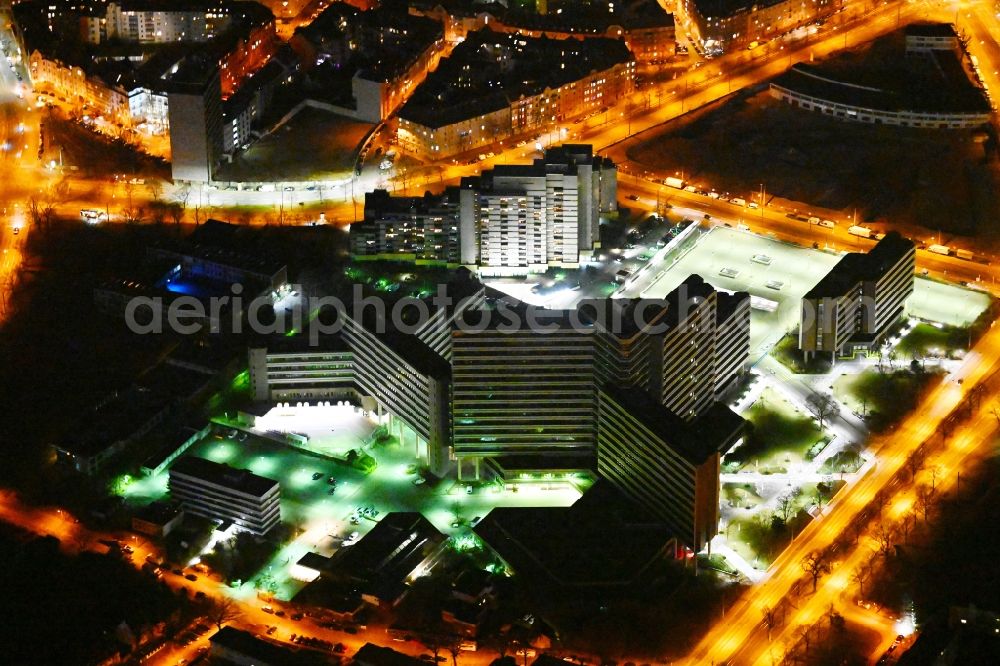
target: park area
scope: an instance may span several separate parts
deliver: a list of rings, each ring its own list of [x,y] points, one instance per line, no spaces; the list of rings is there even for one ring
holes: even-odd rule
[[[794,405],[772,388],[767,388],[742,416],[751,424],[750,431],[743,444],[726,455],[726,463],[735,462],[745,466],[752,463],[752,469],[760,473],[785,473],[811,459],[828,439],[818,425],[813,415]]]
[[[873,432],[883,432],[895,425],[916,407],[921,397],[941,379],[942,374],[924,371],[920,368],[910,369],[910,363],[894,363],[881,368],[870,368],[855,374],[842,374],[833,382],[833,393],[835,398],[853,412],[863,415],[868,426]]]

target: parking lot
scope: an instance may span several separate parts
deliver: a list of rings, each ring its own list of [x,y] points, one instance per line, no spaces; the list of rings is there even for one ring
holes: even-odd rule
[[[704,235],[695,247],[666,271],[659,279],[641,293],[643,297],[662,298],[692,274],[697,274],[717,288],[733,291],[746,291],[773,303],[774,311],[753,308],[751,319],[751,357],[755,359],[765,352],[786,333],[798,325],[800,299],[838,260],[838,255],[804,248],[736,229],[719,227]]]
[[[785,334],[797,328],[801,298],[839,261],[840,254],[806,248],[733,228],[718,227],[701,236],[697,245],[663,273],[661,277],[640,293],[643,297],[662,298],[692,274],[697,274],[717,288],[733,291],[746,291],[765,300],[758,302],[751,314],[751,358],[755,360],[768,351]],[[989,296],[983,292],[917,277],[914,293],[907,303],[908,314],[926,320],[957,326],[968,325],[989,306]]]
[[[473,486],[446,479],[440,482],[416,482],[421,475],[413,444],[368,445],[363,450],[377,460],[379,466],[369,475],[329,458],[361,447],[375,429],[377,423],[348,407],[277,408],[263,418],[262,433],[282,421],[289,431],[310,434],[309,447],[314,447],[316,455],[257,434],[239,432],[231,438],[228,431],[218,431],[193,444],[186,454],[245,469],[280,482],[282,521],[298,529],[296,538],[278,551],[264,570],[278,583],[278,599],[290,599],[305,583],[294,578],[294,564],[310,550],[330,555],[356,532],[354,539],[363,537],[386,514],[393,511],[419,511],[441,531],[450,535],[467,534],[475,519],[483,517],[494,507],[568,506],[579,498],[587,480],[536,482],[504,486],[494,483]],[[168,471],[158,475],[136,480],[129,485],[125,496],[138,505],[167,495]],[[246,582],[242,594],[254,594],[254,581]],[[370,510],[351,522],[362,507]],[[336,488],[331,495],[330,477],[336,479]]]

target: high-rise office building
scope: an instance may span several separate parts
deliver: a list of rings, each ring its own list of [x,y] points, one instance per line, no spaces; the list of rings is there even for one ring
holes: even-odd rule
[[[685,544],[697,551],[716,534],[719,520],[719,479],[721,455],[741,440],[744,420],[720,403],[714,402],[701,417],[691,422],[681,419],[643,392],[605,385],[599,393],[597,440],[597,469],[600,476],[609,480],[632,499],[669,525]]]
[[[596,418],[597,392],[604,386],[619,386],[647,394],[681,420],[692,422],[709,410],[745,370],[749,348],[749,296],[745,294],[719,294],[699,276],[691,276],[662,301],[606,299],[582,302],[575,310],[537,310],[508,298],[494,298],[489,309],[465,311],[462,328],[455,330],[452,343],[452,412],[454,452],[460,463],[466,459],[478,466],[483,459],[499,473],[556,468],[591,469],[598,423]]]
[[[807,360],[818,352],[829,353],[832,358],[858,350],[876,348],[892,326],[903,315],[905,302],[913,292],[915,264],[915,248],[913,243],[896,232],[890,232],[867,253],[849,253],[801,299],[799,345]]]

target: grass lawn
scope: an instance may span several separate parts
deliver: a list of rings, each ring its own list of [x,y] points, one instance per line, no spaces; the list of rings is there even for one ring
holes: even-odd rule
[[[802,462],[807,452],[823,435],[811,415],[796,408],[779,394],[771,389],[765,389],[759,398],[743,415],[751,424],[752,428],[744,444],[727,456],[728,460],[756,463],[761,471],[772,468],[776,473],[790,464]]]
[[[723,483],[721,490],[721,497],[722,501],[730,506],[751,509],[757,506],[761,503],[762,499],[756,492],[752,483]]]
[[[926,323],[920,323],[915,326],[913,330],[902,339],[896,349],[899,358],[907,359],[932,356],[950,356],[953,351],[965,349],[968,342],[968,329],[959,327],[944,327],[940,328]]]
[[[727,527],[725,531],[729,545],[747,561],[763,570],[779,555],[795,536],[811,522],[812,518],[807,511],[813,505],[819,503],[825,506],[844,484],[843,480],[819,484],[809,483],[799,487],[789,507],[787,523],[773,511],[762,511],[751,517],[734,519]]]
[[[798,347],[798,336],[796,332],[785,336],[778,341],[772,351],[772,356],[795,374],[816,374],[829,372],[831,365],[830,360],[824,356],[816,356],[806,363],[803,354]]]
[[[885,431],[914,409],[922,395],[940,380],[940,375],[932,373],[914,373],[906,369],[898,369],[894,371],[880,372],[876,369],[870,369],[855,375],[843,375],[834,381],[834,396],[852,410],[866,415],[866,419],[871,429],[876,432]]]

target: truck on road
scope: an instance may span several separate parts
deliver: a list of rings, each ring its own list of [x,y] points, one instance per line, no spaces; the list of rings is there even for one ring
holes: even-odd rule
[[[955,256],[960,259],[971,261],[975,260],[974,259],[974,254],[971,250],[957,249],[955,251]]]
[[[858,225],[852,225],[848,230],[849,234],[857,236],[864,238],[871,238],[873,234],[872,230],[866,227]]]
[[[664,181],[664,185],[678,189],[684,189],[685,184],[683,179],[675,177],[667,177]]]
[[[937,244],[932,244],[927,247],[928,251],[933,253],[947,256],[951,254],[951,250],[948,246]]]
[[[742,198],[731,198],[730,201],[731,204],[741,207],[745,207],[746,205],[746,201]]]

